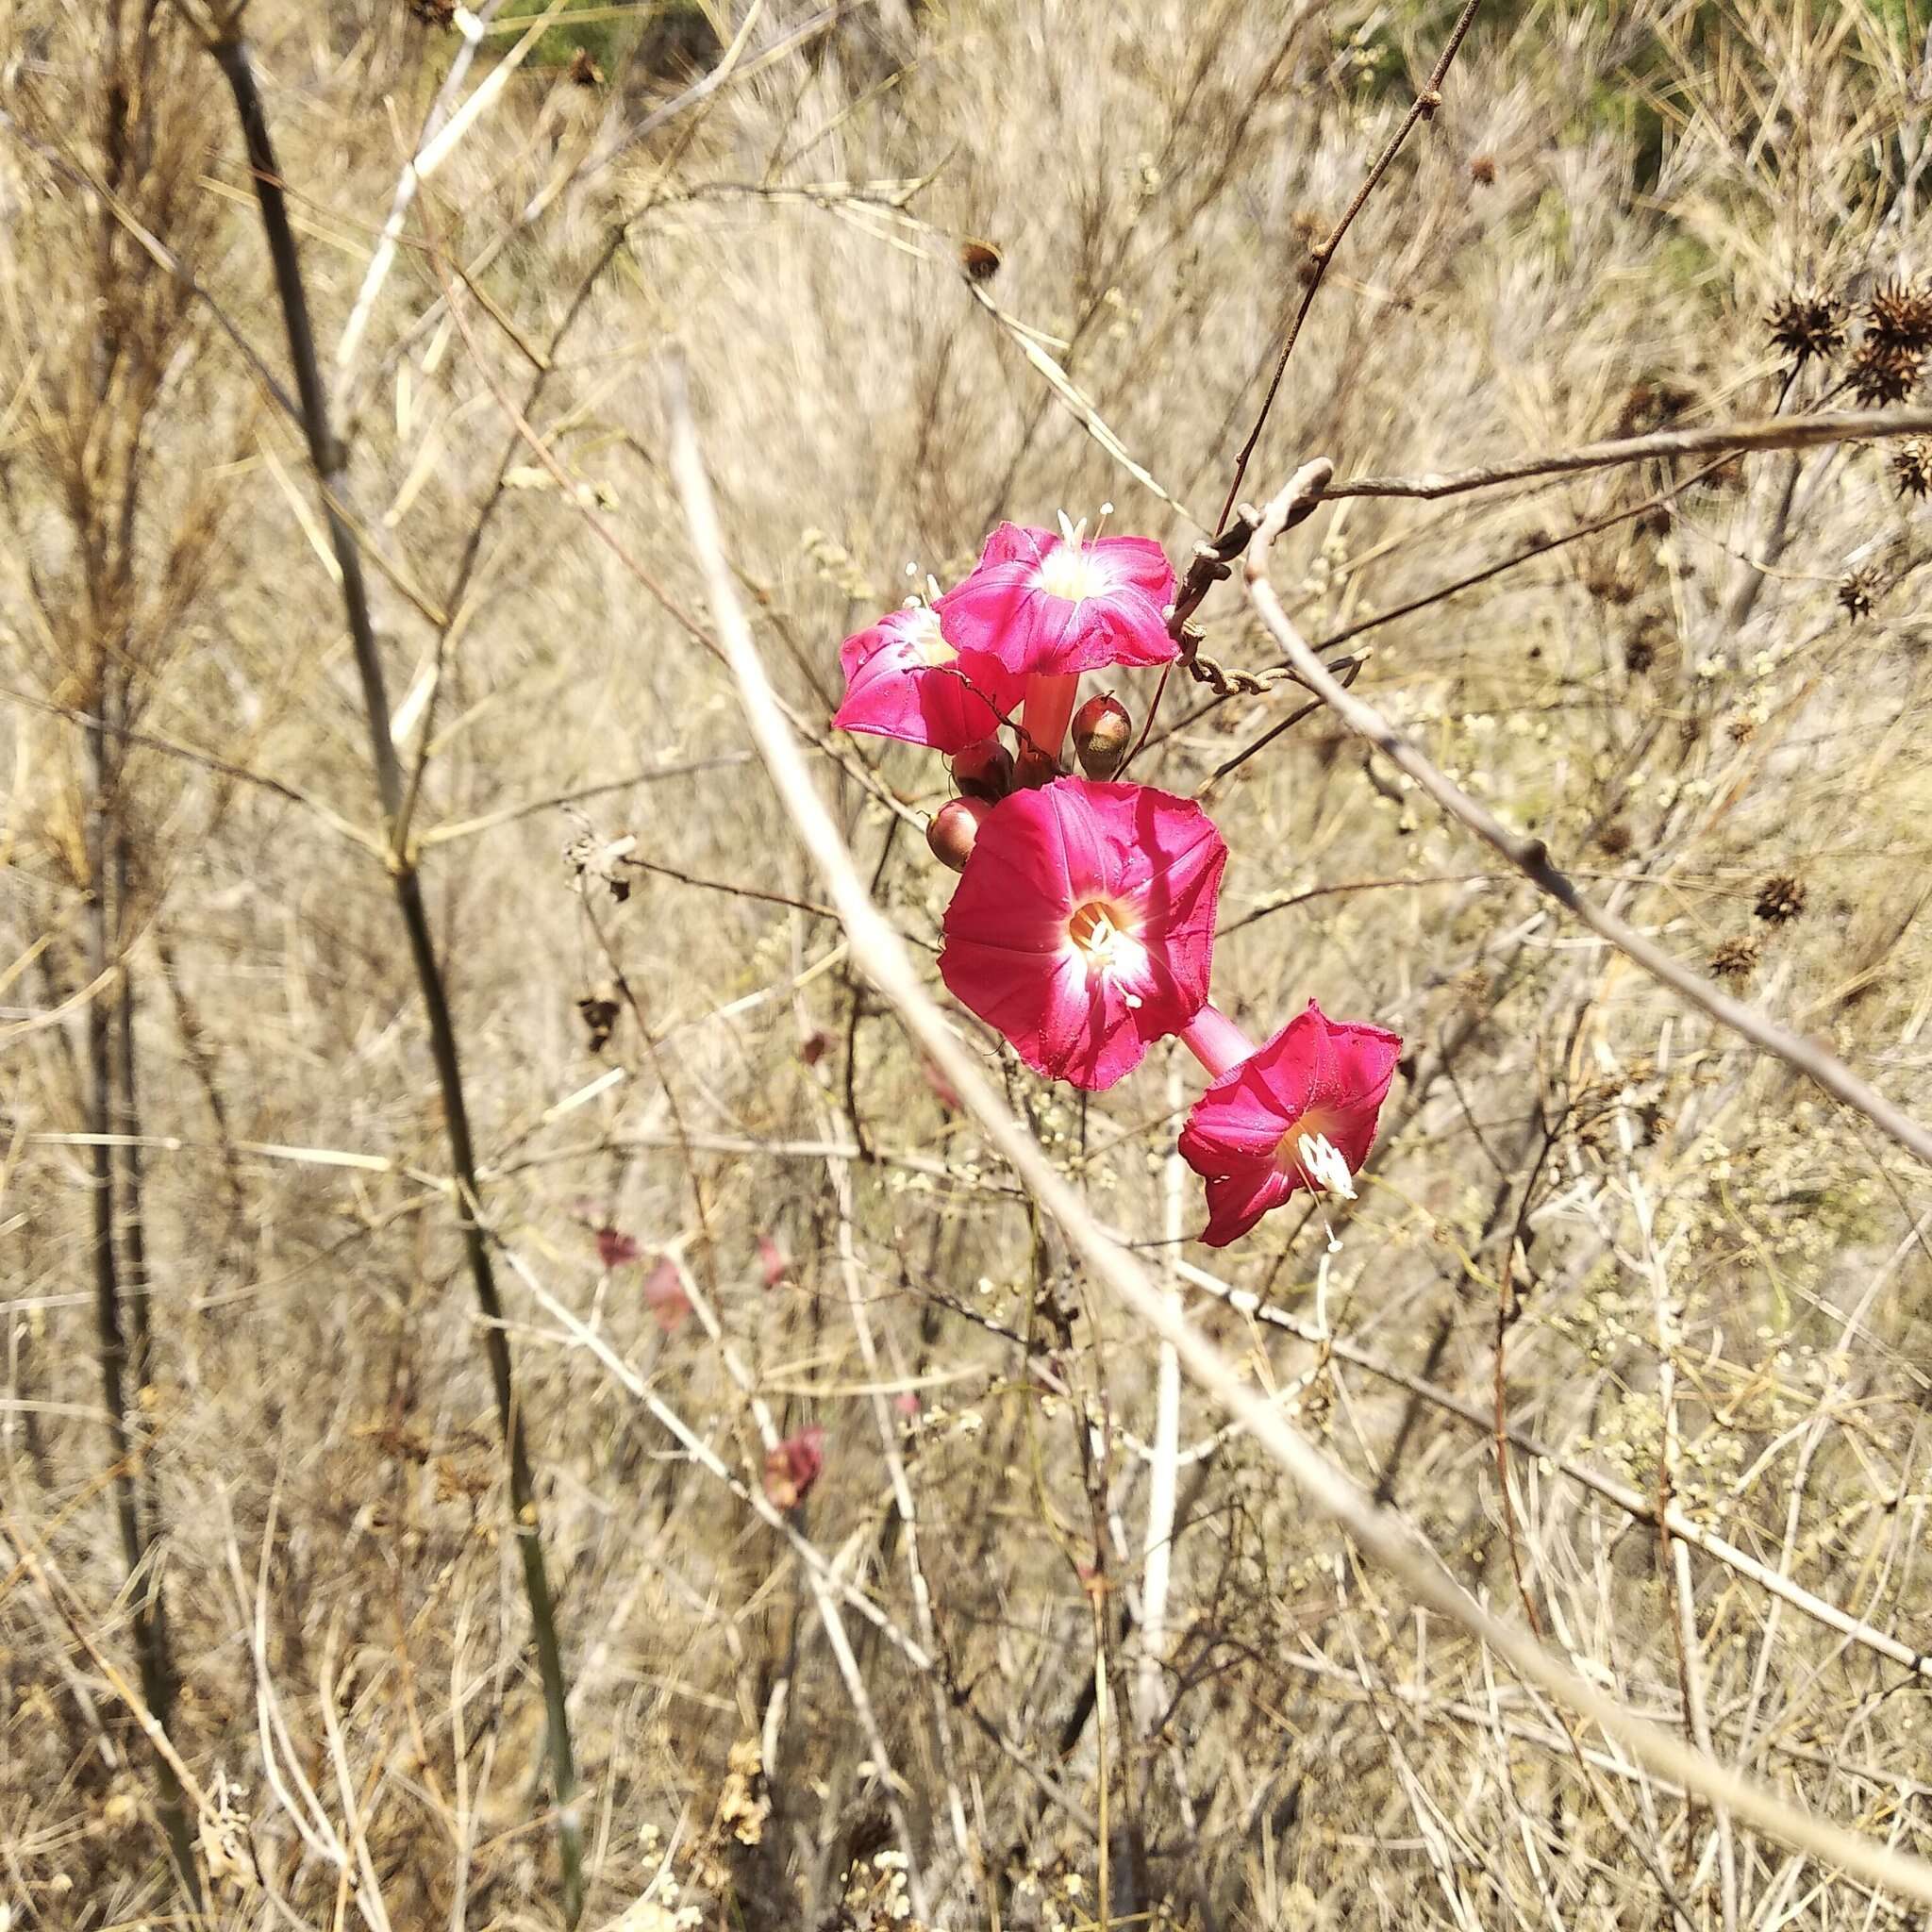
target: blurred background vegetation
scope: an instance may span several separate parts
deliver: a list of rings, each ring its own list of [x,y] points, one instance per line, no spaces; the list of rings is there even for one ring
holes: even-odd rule
[[[666,475],[660,375],[685,358],[758,639],[877,895],[909,941],[934,947],[950,880],[925,858],[924,819],[948,793],[938,761],[830,731],[839,644],[1003,518],[1046,525],[1110,503],[1176,559],[1212,522],[1297,305],[1310,251],[1416,97],[1457,9],[1359,0],[565,6],[253,2],[245,20],[345,453],[334,500],[367,561],[411,850],[454,1022],[583,1787],[586,1924],[1872,1926],[1897,1906],[1741,1829],[1736,1837],[1415,1610],[1191,1393],[1183,1405],[1173,1590],[1158,1646],[1142,1641],[1157,1360],[1074,1265],[850,967],[821,891],[752,758]],[[555,1926],[566,1923],[544,1702],[453,1174],[447,1083],[431,1049],[372,778],[359,684],[233,100],[172,8],[0,0],[0,1911],[15,1925]],[[1217,697],[1177,676],[1135,774],[1212,808],[1230,847],[1214,996],[1252,1031],[1311,997],[1404,1034],[1408,1053],[1356,1208],[1282,1214],[1221,1256],[1167,1191],[1191,1061],[1085,1099],[1037,1081],[953,1008],[1042,1142],[1300,1425],[1427,1537],[1460,1580],[1660,1721],[1690,1728],[1693,1682],[1710,1750],[1823,1814],[1924,1855],[1931,1269],[1924,1174],[1852,1118],[1639,976],[1442,821],[1402,775],[1291,692]],[[1277,582],[1307,636],[1361,659],[1358,688],[1607,903],[1924,1116],[1932,1107],[1924,443],[1840,443],[1705,463],[1646,460],[1439,501],[1361,496],[1327,506],[1278,549]],[[1260,497],[1318,452],[1341,475],[1425,473],[1612,436],[1873,400],[1854,387],[1872,297],[1927,268],[1927,13],[1922,0],[1485,4],[1431,118],[1352,228],[1315,304],[1244,489]],[[1842,304],[1847,332],[1797,365],[1768,319],[1795,297]],[[1232,587],[1204,608],[1206,650],[1259,670],[1271,650]],[[823,1468],[787,1514],[766,1498],[773,1442],[823,1429]],[[406,161],[437,117],[482,98],[391,226]],[[195,1787],[185,1801],[135,1715],[151,1707]],[[1664,1492],[1701,1537],[1663,1547],[1643,1512]]]

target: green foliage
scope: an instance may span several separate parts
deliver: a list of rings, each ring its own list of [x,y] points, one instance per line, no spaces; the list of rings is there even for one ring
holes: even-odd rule
[[[609,0],[563,0],[556,25],[545,30],[525,60],[538,69],[567,66],[580,50],[608,75],[638,38],[643,8],[630,8],[618,18]],[[498,17],[499,23],[521,22],[541,16],[547,10],[551,0],[508,0]],[[505,50],[515,44],[517,36],[506,33],[496,39],[497,48]]]

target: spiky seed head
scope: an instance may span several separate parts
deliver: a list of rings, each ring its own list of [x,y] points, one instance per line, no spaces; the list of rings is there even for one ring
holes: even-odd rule
[[[1840,606],[1855,623],[1870,616],[1880,585],[1879,575],[1874,568],[1868,566],[1847,574],[1840,581],[1836,593]]]
[[[1849,384],[1858,402],[1867,407],[1877,407],[1905,401],[1918,383],[1923,364],[1923,353],[1868,333],[1852,358],[1848,376]]]
[[[1754,906],[1754,917],[1770,924],[1782,924],[1795,921],[1804,911],[1806,901],[1806,888],[1800,880],[1789,874],[1777,874],[1767,878],[1760,885]]]
[[[1748,937],[1737,937],[1721,941],[1713,950],[1709,958],[1710,970],[1720,978],[1729,983],[1738,983],[1747,979],[1759,961],[1760,949],[1757,941]]]
[[[1896,277],[1881,287],[1868,302],[1865,318],[1868,337],[1889,346],[1920,354],[1932,348],[1932,287]]]
[[[1932,442],[1923,439],[1912,439],[1900,443],[1892,452],[1889,464],[1893,482],[1900,496],[1926,497],[1932,491]]]
[[[1479,186],[1493,185],[1497,175],[1497,166],[1493,157],[1485,152],[1473,157],[1469,163],[1469,175],[1474,184]]]
[[[1847,313],[1843,303],[1833,294],[1815,292],[1793,292],[1774,308],[1766,321],[1773,343],[1796,368],[1813,357],[1827,360],[1836,356],[1845,343]]]

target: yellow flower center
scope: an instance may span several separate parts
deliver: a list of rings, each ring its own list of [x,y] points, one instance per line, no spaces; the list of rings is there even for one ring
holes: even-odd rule
[[[1088,901],[1075,909],[1068,923],[1068,938],[1090,973],[1104,973],[1121,968],[1138,949],[1130,924],[1118,908],[1106,901]]]

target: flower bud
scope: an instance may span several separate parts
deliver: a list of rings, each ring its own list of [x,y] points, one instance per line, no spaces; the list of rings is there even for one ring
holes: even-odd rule
[[[941,862],[956,872],[963,871],[972,851],[980,824],[993,808],[988,801],[971,796],[949,800],[931,820],[926,832],[927,846]]]
[[[1057,759],[1037,746],[1029,744],[1023,747],[1015,760],[1012,784],[1015,790],[1031,789],[1045,786],[1061,774]]]
[[[988,738],[966,747],[953,758],[950,770],[961,793],[996,803],[1012,787],[1013,757],[996,738]]]
[[[1081,707],[1073,720],[1073,741],[1081,767],[1091,779],[1111,778],[1126,758],[1132,739],[1133,722],[1127,708],[1110,694],[1097,694]]]

